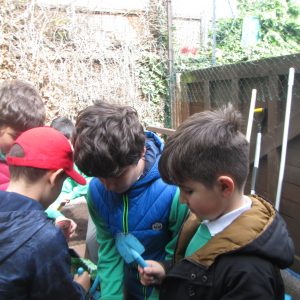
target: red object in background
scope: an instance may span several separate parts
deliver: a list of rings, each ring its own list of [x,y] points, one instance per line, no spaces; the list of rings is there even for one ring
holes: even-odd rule
[[[5,161],[0,161],[0,190],[6,190],[9,183],[10,177],[9,170],[8,166]]]
[[[181,47],[180,52],[182,54],[188,54],[189,52],[189,48],[186,46],[182,48]]]
[[[198,53],[198,49],[195,47],[191,47],[185,46],[181,48],[180,51],[181,54],[185,54],[186,55],[190,54],[194,56]]]
[[[191,49],[190,47],[190,52],[192,55],[196,55],[198,51],[198,49],[194,47],[192,47]]]

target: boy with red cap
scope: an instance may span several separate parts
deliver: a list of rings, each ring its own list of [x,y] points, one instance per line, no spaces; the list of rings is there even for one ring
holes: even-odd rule
[[[8,166],[6,162],[6,155],[17,137],[23,132],[32,128],[43,126],[46,118],[46,112],[44,104],[36,88],[31,84],[27,82],[19,80],[4,80],[0,86],[0,190],[6,190],[9,183],[10,177]],[[54,214],[47,210],[48,217],[54,220],[55,224],[63,230],[66,236],[68,240],[75,232],[77,224],[72,220],[67,218],[61,214]]]
[[[67,243],[61,231],[48,220],[44,210],[56,199],[60,192],[64,181],[69,176],[80,184],[85,184],[85,179],[73,169],[73,153],[70,143],[62,134],[50,127],[37,127],[24,132],[17,138],[6,157],[10,172],[10,181],[7,191],[0,191],[0,299],[39,299],[48,300],[85,299],[90,283],[89,275],[85,273],[73,279],[70,270],[70,259]]]

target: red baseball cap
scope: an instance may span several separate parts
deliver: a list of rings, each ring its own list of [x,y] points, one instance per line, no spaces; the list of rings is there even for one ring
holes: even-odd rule
[[[60,132],[53,128],[44,126],[46,127],[39,127],[28,130],[24,132],[15,140],[14,144],[21,146],[24,151],[24,157],[13,157],[8,154],[6,158],[8,165],[21,166],[33,167],[42,169],[53,170],[63,169],[65,173],[78,183],[82,185],[86,184],[86,179],[74,170],[73,151],[69,140]]]

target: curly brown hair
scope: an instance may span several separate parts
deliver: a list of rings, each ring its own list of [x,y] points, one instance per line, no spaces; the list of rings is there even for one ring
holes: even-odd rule
[[[118,106],[103,102],[96,102],[95,104],[88,107],[79,113],[75,126],[75,131],[73,139],[74,153],[74,159],[76,164],[80,170],[89,176],[108,178],[117,176],[123,168],[130,165],[137,164],[142,155],[145,144],[145,135],[143,127],[140,122],[136,110],[128,106]]]

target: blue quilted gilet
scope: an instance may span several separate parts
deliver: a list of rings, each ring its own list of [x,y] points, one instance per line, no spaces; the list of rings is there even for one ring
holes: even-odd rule
[[[158,162],[163,146],[162,142],[156,135],[151,132],[146,132],[147,139],[146,144],[147,151],[145,156],[147,162],[147,152],[155,146],[156,152],[155,162],[145,176],[139,180],[123,195],[108,191],[96,177],[90,183],[89,190],[94,205],[102,219],[107,225],[107,227],[113,236],[120,232],[131,232],[144,245],[145,251],[143,255],[144,259],[149,259],[160,260],[164,259],[165,254],[164,247],[171,238],[168,228],[168,222],[172,201],[175,195],[177,188],[174,186],[165,184],[160,177],[158,169]],[[124,214],[128,213],[126,220],[123,221]]]

